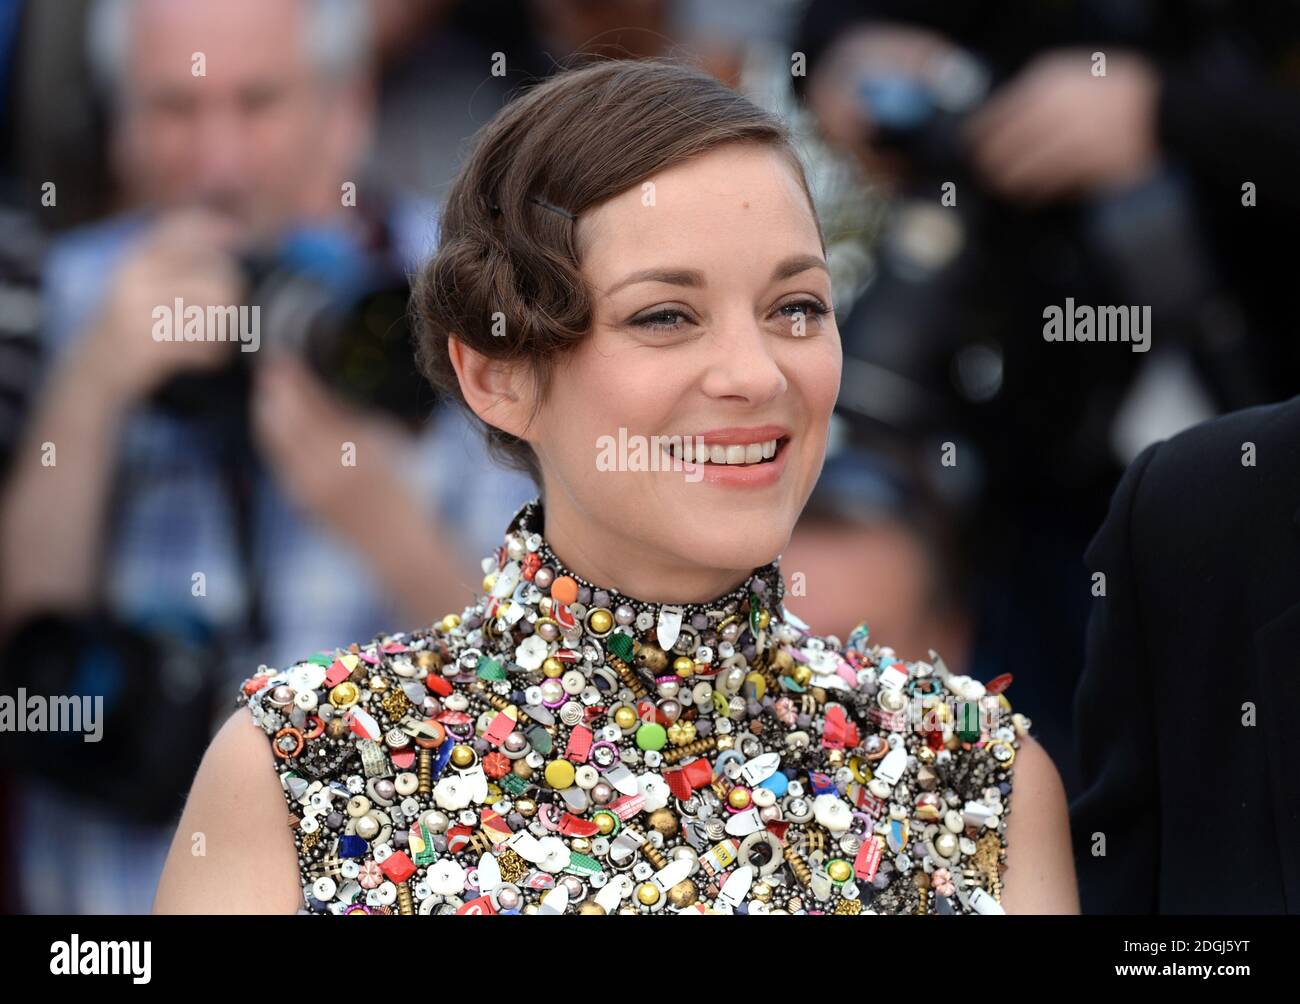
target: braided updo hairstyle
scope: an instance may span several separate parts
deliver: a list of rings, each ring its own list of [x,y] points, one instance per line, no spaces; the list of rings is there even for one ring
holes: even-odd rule
[[[412,296],[418,365],[437,390],[466,406],[448,351],[448,339],[453,336],[489,359],[526,362],[541,407],[555,361],[582,341],[592,326],[591,298],[580,272],[581,252],[575,231],[580,214],[680,163],[730,142],[769,144],[785,153],[806,193],[805,174],[783,121],[707,74],[668,59],[600,61],[560,72],[511,101],[477,132],[441,211],[438,251],[415,279]],[[540,488],[542,475],[535,454],[526,442],[474,417],[485,433],[490,453],[503,465],[526,472]]]

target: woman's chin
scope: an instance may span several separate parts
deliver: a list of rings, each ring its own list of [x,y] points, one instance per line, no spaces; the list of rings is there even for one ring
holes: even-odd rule
[[[715,568],[746,569],[762,566],[778,557],[788,544],[798,512],[785,504],[741,509],[707,502],[704,493],[687,493],[685,503],[667,527],[671,550],[693,565]]]

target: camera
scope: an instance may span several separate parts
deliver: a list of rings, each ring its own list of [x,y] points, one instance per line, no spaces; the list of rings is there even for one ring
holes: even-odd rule
[[[414,430],[430,414],[434,394],[416,366],[408,314],[409,280],[391,257],[357,245],[352,237],[328,229],[299,229],[286,235],[272,247],[244,254],[237,260],[247,292],[239,312],[242,328],[251,314],[257,337],[231,349],[229,364],[215,371],[175,373],[154,392],[150,401],[169,413],[206,422],[247,424],[254,368],[263,348],[285,349],[297,354],[333,393],[360,408],[388,413]],[[249,332],[233,331],[230,340]]]
[[[1007,421],[1034,410],[1054,417],[1039,431],[1019,423],[1023,437],[1038,436],[1045,455],[1085,457],[1100,470],[1114,461],[1096,444],[1109,442],[1113,417],[1137,369],[1122,353],[1046,351],[1041,337],[1044,306],[1072,297],[1079,302],[1149,305],[1162,344],[1185,349],[1220,408],[1235,408],[1263,399],[1258,379],[1241,351],[1245,333],[1210,256],[1186,179],[1169,166],[1127,187],[1054,204],[1026,205],[990,192],[972,168],[963,134],[966,121],[988,99],[992,74],[978,57],[954,48],[913,75],[866,73],[858,82],[859,105],[873,124],[873,145],[903,155],[907,174],[882,232],[875,275],[840,327],[845,354],[840,410],[860,432],[916,440],[959,425],[998,449]]]

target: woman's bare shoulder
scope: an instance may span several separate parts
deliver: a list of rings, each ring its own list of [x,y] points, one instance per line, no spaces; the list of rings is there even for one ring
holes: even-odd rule
[[[288,826],[288,812],[268,736],[254,723],[247,707],[240,707],[219,729],[202,758],[163,871],[153,905],[154,913],[294,913],[301,906],[302,894],[295,844]]]
[[[1018,737],[1019,746],[1014,763],[1006,836],[1006,867],[1001,900],[1003,907],[1011,914],[1044,914],[1079,913],[1079,906],[1065,790],[1050,754],[1028,733]]]

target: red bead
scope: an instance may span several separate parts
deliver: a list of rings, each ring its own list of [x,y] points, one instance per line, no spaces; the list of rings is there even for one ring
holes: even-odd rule
[[[411,877],[416,871],[416,867],[406,852],[398,850],[381,862],[380,867],[386,876],[395,883],[400,883]]]
[[[511,761],[502,753],[495,751],[485,755],[481,763],[485,774],[492,779],[500,779],[510,772],[512,767]]]

